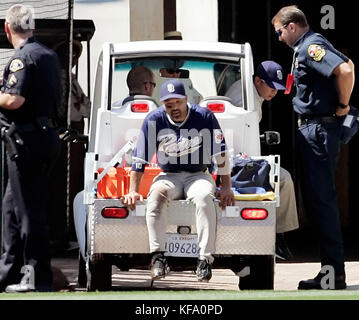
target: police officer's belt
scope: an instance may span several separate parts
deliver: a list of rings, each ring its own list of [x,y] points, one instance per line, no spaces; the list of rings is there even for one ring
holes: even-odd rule
[[[37,117],[34,122],[28,123],[16,123],[16,129],[22,132],[43,131],[49,128],[56,128],[55,124],[53,120],[46,117]]]
[[[299,115],[298,120],[298,127],[300,127],[304,125],[312,124],[329,123],[337,123],[337,118],[334,116],[324,116],[306,115]]]

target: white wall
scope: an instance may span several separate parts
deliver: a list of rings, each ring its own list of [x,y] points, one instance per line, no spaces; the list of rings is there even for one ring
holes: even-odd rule
[[[218,41],[218,11],[217,0],[177,0],[176,4],[177,10],[177,30],[182,32],[183,39],[190,41]]]
[[[96,30],[90,44],[91,44],[91,91],[94,79],[97,60],[101,47],[104,42],[125,42],[129,41],[129,0],[105,1],[100,0],[96,1],[92,0],[93,1],[75,1],[74,8],[74,19],[90,19],[94,21]],[[85,92],[87,89],[87,76],[86,72],[87,66],[87,56],[85,46],[79,64],[79,81]]]
[[[130,0],[129,4],[130,10],[130,41],[151,40],[159,40],[163,39],[164,19],[163,21],[164,10],[164,6],[163,2],[167,0],[152,0],[148,1],[140,0]]]
[[[90,0],[77,0],[74,5],[74,19],[93,19],[96,29],[93,39],[91,41],[91,91],[92,88],[97,60],[101,47],[104,42],[126,42],[130,40],[130,27],[129,18],[130,14],[129,5],[129,0],[116,0],[112,1]],[[182,32],[183,40],[196,41],[218,41],[218,15],[217,0],[177,0],[177,30]],[[86,69],[87,57],[85,47],[79,63],[79,81],[86,93],[87,83],[87,78]],[[149,16],[149,18],[160,19],[158,15],[153,17]],[[153,0],[142,0],[146,3]]]

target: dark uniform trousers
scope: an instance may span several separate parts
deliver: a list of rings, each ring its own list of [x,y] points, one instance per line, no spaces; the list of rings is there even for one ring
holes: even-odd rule
[[[3,227],[8,231],[4,233],[3,245],[6,252],[1,255],[0,266],[0,287],[19,282],[22,276],[20,272],[23,265],[30,265],[34,267],[35,273],[35,287],[47,289],[52,286],[52,277],[49,247],[49,236],[47,220],[46,205],[48,197],[48,175],[54,161],[58,155],[60,144],[57,132],[54,128],[49,128],[44,132],[35,129],[30,132],[24,132],[21,136],[25,145],[19,148],[19,158],[13,161],[7,156],[8,173],[9,177],[3,201]]]
[[[336,163],[340,150],[340,128],[339,123],[312,123],[299,126],[297,139],[301,161],[301,167],[302,191],[306,210],[311,217],[318,233],[321,259],[321,266],[330,265],[334,267],[337,276],[344,274],[344,257],[340,222],[335,185],[335,169]]]

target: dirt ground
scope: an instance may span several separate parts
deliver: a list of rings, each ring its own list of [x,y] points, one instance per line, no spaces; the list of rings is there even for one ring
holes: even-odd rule
[[[275,268],[274,290],[296,290],[300,280],[311,278],[317,275],[320,270],[318,247],[315,237],[312,233],[305,230],[289,232],[286,237],[288,245],[293,254],[293,259],[288,262],[277,260]],[[214,269],[212,279],[207,283],[202,283],[198,282],[194,273],[189,271],[177,272],[170,272],[165,279],[153,282],[153,288],[176,288],[177,290],[196,289],[238,290],[238,277],[230,269]],[[359,290],[359,251],[357,245],[359,242],[357,232],[344,232],[344,245],[346,273],[347,290]],[[129,289],[150,288],[152,283],[149,270],[130,270],[127,272],[119,271],[114,265],[113,269],[112,284],[114,288],[119,287]],[[52,259],[52,266],[60,269],[67,278],[71,288],[75,290],[86,290],[77,286],[78,262],[78,249],[66,251]]]
[[[231,270],[223,269],[214,269],[212,279],[208,283],[198,282],[194,273],[189,271],[177,272],[170,272],[164,280],[154,281],[153,288],[173,288],[186,290],[195,289],[238,290],[238,277]],[[304,279],[311,278],[319,272],[320,268],[320,263],[312,262],[290,263],[282,263],[278,262],[275,267],[275,271],[274,290],[297,290],[297,286],[299,281]],[[119,271],[116,267],[113,267],[112,283],[114,288],[119,287],[128,289],[151,288],[151,283],[150,271],[146,270],[130,270],[126,272]],[[61,270],[67,278],[71,287],[75,290],[85,290],[77,286],[77,277],[78,263],[75,256],[69,257],[57,257],[52,260],[53,265]],[[359,290],[359,261],[348,261],[346,264],[347,290]]]

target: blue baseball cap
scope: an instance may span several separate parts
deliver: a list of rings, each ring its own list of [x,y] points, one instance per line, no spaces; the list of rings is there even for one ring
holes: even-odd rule
[[[260,63],[256,70],[255,74],[254,75],[265,81],[267,85],[274,89],[279,90],[285,90],[286,86],[284,80],[284,75],[282,67],[277,63],[273,61],[265,61],[261,63]]]
[[[183,82],[177,79],[172,79],[163,83],[161,88],[160,95],[160,101],[162,101],[173,98],[179,98],[181,99],[186,98],[186,94]]]

